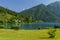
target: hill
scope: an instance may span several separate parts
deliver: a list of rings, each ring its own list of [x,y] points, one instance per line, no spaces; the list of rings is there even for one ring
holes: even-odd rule
[[[57,2],[52,3],[47,6],[49,9],[53,11],[56,16],[60,17],[60,1],[55,1]]]
[[[43,4],[39,4],[41,5],[38,5],[29,9],[25,10],[21,12],[20,11],[20,15],[23,15],[25,17],[31,16],[33,19],[38,20],[45,22],[59,22],[56,20],[60,19],[54,14],[54,12],[47,8],[48,7]]]
[[[17,12],[15,12],[6,8],[5,8],[1,6],[0,7],[0,24],[2,22],[3,23],[7,21],[8,22],[12,22],[13,21],[12,18],[14,19],[14,16],[16,19],[17,15]]]
[[[13,20],[19,19],[21,22],[28,22],[29,23],[29,22],[36,22],[37,21],[37,22],[60,22],[60,2],[57,1],[57,2],[55,2],[48,5],[40,4],[40,5],[38,5],[20,12],[18,14],[17,12],[8,9],[1,6],[0,6],[0,14],[1,16],[0,16],[0,20],[4,20],[5,18],[11,21],[13,19]],[[4,16],[3,15],[4,15]],[[8,16],[7,16],[8,15]],[[6,16],[6,17],[5,16]],[[7,18],[8,17],[8,18]],[[2,19],[3,18],[3,19]]]

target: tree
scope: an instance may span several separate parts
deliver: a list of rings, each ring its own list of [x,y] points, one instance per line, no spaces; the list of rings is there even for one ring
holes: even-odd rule
[[[25,17],[25,21],[28,23],[32,23],[33,19],[31,16],[27,16],[29,17]]]

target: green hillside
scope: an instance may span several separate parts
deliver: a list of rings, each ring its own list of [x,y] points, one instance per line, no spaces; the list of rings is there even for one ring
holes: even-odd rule
[[[29,16],[38,21],[39,20],[43,21],[44,22],[58,22],[58,18],[59,19],[54,13],[54,12],[47,8],[44,4],[39,4],[41,5],[38,5],[29,9],[25,10],[21,12],[20,11],[20,15],[24,15],[22,16],[27,17]]]
[[[14,19],[15,18],[16,20],[17,16],[17,13],[8,9],[1,6],[0,7],[0,23],[5,23],[6,21],[12,23],[13,19],[12,21],[12,17]]]

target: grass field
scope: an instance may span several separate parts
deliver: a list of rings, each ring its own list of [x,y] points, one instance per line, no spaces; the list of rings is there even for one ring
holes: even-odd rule
[[[0,40],[60,40],[60,29],[57,29],[56,34],[56,38],[54,38],[52,39],[53,38],[48,38],[48,33],[47,35],[48,30],[47,29],[41,30],[16,30],[4,29],[0,29]]]

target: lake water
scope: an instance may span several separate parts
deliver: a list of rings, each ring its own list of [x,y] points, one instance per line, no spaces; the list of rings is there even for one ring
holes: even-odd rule
[[[57,25],[58,26],[60,26],[60,23],[58,23],[46,22],[40,23],[42,22],[37,22],[33,23],[20,23],[17,25],[21,28],[19,29],[27,29],[31,30],[32,28],[32,30],[40,28],[41,29],[48,27],[52,27],[52,28]],[[6,28],[9,28],[13,25],[9,23],[7,23],[7,27],[5,24]],[[14,22],[13,24],[15,25]]]
[[[27,24],[29,23],[20,24],[20,29],[36,29],[41,28],[42,29],[46,27],[52,27],[52,28],[57,25],[58,26],[60,26],[60,23],[55,23],[49,22],[41,23],[37,22],[39,23],[33,23]]]

